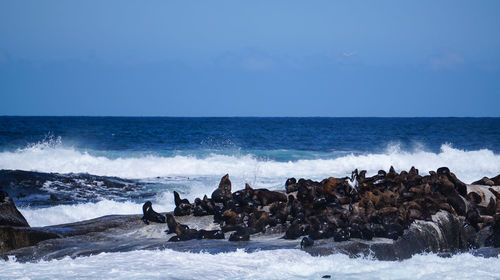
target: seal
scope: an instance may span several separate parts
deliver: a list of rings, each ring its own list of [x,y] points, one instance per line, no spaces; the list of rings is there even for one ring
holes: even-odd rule
[[[216,203],[223,203],[227,200],[232,198],[231,187],[231,182],[229,179],[229,174],[227,174],[222,177],[218,187],[212,194],[211,196],[212,200]]]
[[[308,237],[304,237],[301,242],[301,248],[309,247],[313,245],[314,245],[314,241],[311,237],[307,236]]]
[[[230,235],[229,240],[230,241],[249,241],[250,239],[250,233],[247,227],[239,227],[235,232]]]
[[[170,242],[185,241],[199,238],[199,232],[195,229],[190,229],[187,225],[183,225],[177,222],[174,217],[170,214],[167,214],[166,217],[168,229],[167,234],[173,233],[177,234],[168,240]]]
[[[166,223],[166,219],[163,215],[158,213],[153,210],[151,201],[147,201],[143,206],[143,215],[142,219],[144,223],[149,224],[150,220],[151,222],[162,223]]]
[[[190,215],[193,211],[193,207],[187,199],[181,199],[179,194],[175,191],[174,192],[174,201],[176,206],[174,210],[174,215],[177,216],[185,216]]]
[[[175,220],[174,216],[170,214],[166,215],[168,230],[164,231],[168,234],[174,233],[176,235],[170,238],[168,242],[173,242],[190,240],[195,239],[223,239],[225,238],[224,234],[222,230],[201,230],[191,229],[186,225],[181,224]]]
[[[181,235],[183,231],[183,230],[188,228],[188,227],[177,222],[174,217],[170,214],[167,214],[166,217],[166,222],[168,227],[167,234],[176,233],[174,234]]]
[[[267,189],[256,189],[254,190],[253,191],[253,196],[254,200],[259,202],[261,206],[266,206],[274,202],[278,202],[279,201],[283,202],[287,202],[287,196],[283,193],[276,191],[271,191]]]
[[[225,239],[224,232],[221,230],[203,230],[203,229],[198,231],[198,239]]]

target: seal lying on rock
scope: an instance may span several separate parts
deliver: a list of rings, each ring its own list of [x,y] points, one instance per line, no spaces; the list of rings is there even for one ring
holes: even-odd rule
[[[247,227],[239,227],[235,232],[230,235],[229,240],[230,241],[249,241],[250,239],[250,233]]]
[[[495,186],[500,186],[500,175],[498,175],[492,178],[484,177],[481,179],[472,183],[474,185],[485,185],[492,186],[497,185]]]
[[[224,233],[220,230],[203,230],[190,229],[187,225],[183,225],[177,222],[172,214],[167,214],[166,217],[168,229],[167,232],[168,234],[175,233],[176,235],[170,238],[169,242],[183,241],[195,239],[225,239]]]
[[[150,220],[151,222],[162,223],[166,223],[166,219],[165,216],[154,211],[152,207],[152,203],[148,200],[143,206],[143,215],[142,219],[144,223],[149,224]]]

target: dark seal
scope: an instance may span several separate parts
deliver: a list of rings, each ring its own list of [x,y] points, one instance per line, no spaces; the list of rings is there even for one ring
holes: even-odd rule
[[[149,224],[149,222],[164,223],[166,223],[166,219],[165,216],[154,211],[152,207],[152,203],[148,200],[143,206],[143,215],[142,219],[144,223]]]

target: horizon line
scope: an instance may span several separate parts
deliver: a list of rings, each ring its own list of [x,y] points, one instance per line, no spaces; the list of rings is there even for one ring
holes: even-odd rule
[[[73,117],[96,118],[500,118],[500,116],[250,116],[184,116],[157,115],[0,115],[0,117]]]

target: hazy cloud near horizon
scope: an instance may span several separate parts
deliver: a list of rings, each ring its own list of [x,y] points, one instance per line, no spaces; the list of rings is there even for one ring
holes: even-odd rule
[[[432,1],[404,2],[398,1],[316,1],[312,3],[299,1],[147,1],[4,1],[0,2],[0,95],[0,115],[86,115],[273,116],[500,116],[496,103],[500,105],[500,38],[497,33],[500,28],[499,1]]]

